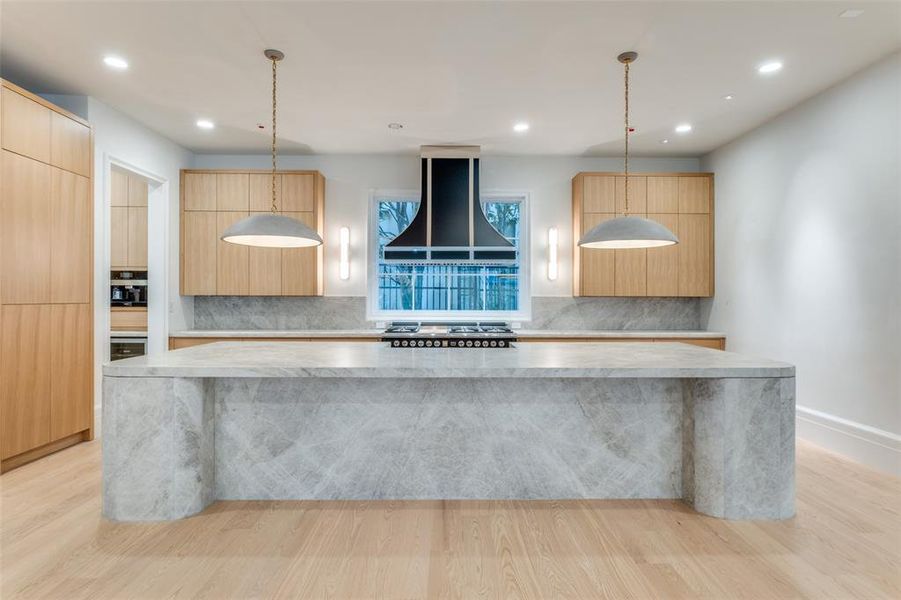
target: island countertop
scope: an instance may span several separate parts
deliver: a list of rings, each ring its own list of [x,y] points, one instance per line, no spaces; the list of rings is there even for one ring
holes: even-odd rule
[[[384,329],[367,329],[307,330],[288,329],[194,330],[180,330],[170,332],[169,338],[302,338],[358,338],[377,339],[383,335]],[[535,339],[552,338],[621,339],[632,338],[645,339],[649,338],[698,339],[724,338],[725,334],[721,332],[700,330],[593,330],[531,329],[515,329],[513,334],[524,339]]]
[[[524,344],[509,349],[393,348],[384,343],[361,344],[350,342],[262,342],[219,342],[107,363],[103,368],[103,375],[117,377],[369,378],[751,378],[794,377],[795,368],[787,363],[676,343],[607,343],[579,342]]]

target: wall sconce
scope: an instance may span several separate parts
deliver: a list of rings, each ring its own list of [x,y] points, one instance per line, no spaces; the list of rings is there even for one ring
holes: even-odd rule
[[[339,276],[341,280],[348,280],[350,275],[349,247],[350,241],[350,233],[348,227],[340,227],[340,246],[339,269]]]
[[[556,227],[552,227],[548,229],[548,270],[547,275],[549,280],[554,281],[558,278],[558,231]]]

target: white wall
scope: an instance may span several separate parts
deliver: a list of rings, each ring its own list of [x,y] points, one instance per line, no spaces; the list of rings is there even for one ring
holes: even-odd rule
[[[899,141],[901,137],[901,55],[896,54],[800,105],[754,131],[703,158],[701,168],[716,173],[716,297],[705,303],[708,328],[727,332],[730,350],[785,360],[796,365],[800,435],[881,469],[899,472],[901,416],[901,204]]]
[[[375,155],[320,155],[316,156],[283,156],[279,158],[279,169],[316,169],[326,176],[325,245],[325,293],[329,296],[365,296],[368,201],[372,189],[420,189],[420,163],[417,156]],[[571,178],[580,171],[621,171],[622,164],[619,158],[545,157],[506,157],[486,156],[481,159],[481,189],[530,191],[532,258],[532,296],[570,296],[572,292]],[[265,155],[196,155],[194,168],[270,168],[270,158]],[[697,171],[699,162],[696,158],[635,159],[630,162],[633,171]],[[338,278],[338,231],[343,225],[351,228],[351,278],[345,282]],[[547,229],[553,226],[559,229],[559,278],[552,282],[546,278],[547,250]]]

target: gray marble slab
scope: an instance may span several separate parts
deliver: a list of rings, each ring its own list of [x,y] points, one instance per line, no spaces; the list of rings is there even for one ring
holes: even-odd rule
[[[409,378],[677,378],[794,377],[794,367],[785,363],[677,343],[553,342],[537,344],[523,343],[509,349],[393,348],[386,343],[332,342],[219,342],[107,363],[103,368],[104,375],[140,377],[238,377]]]
[[[522,325],[527,329],[588,330],[700,330],[700,301],[696,298],[615,298],[611,297],[597,298],[567,297],[532,297],[532,319]]]

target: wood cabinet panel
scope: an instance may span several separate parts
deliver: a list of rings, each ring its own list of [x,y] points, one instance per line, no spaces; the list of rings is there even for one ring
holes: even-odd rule
[[[127,209],[127,234],[128,238],[127,243],[127,266],[132,269],[143,270],[147,269],[148,233],[148,225],[147,218],[148,210],[146,206],[129,206]]]
[[[679,177],[675,176],[655,176],[647,178],[647,213],[679,213]]]
[[[47,304],[7,305],[0,307],[0,412],[3,416],[0,420],[0,458],[6,458],[50,442],[51,388],[50,356],[51,350],[51,306]]]
[[[217,247],[218,243],[217,212],[190,211],[182,213],[182,226],[183,230],[182,245],[182,275],[181,294],[186,295],[215,295],[217,287]]]
[[[608,176],[585,174],[582,179],[582,212],[587,213],[612,213],[616,211],[615,188],[615,178]]]
[[[581,253],[581,296],[613,296],[615,292],[614,282],[615,278],[615,251],[600,249],[582,248]],[[585,213],[582,219],[582,234],[604,221],[611,219],[616,216],[612,213]]]
[[[148,207],[148,199],[149,187],[147,181],[134,175],[127,175],[127,205],[133,207]]]
[[[5,304],[22,303],[49,303],[51,295],[50,262],[51,252],[51,167],[35,160],[4,150],[2,154],[2,181],[0,185],[0,302]]]
[[[88,177],[91,175],[91,132],[90,128],[55,111],[51,111],[51,134],[50,163],[54,166]]]
[[[50,395],[50,436],[51,442],[93,427],[93,370],[92,339],[92,308],[90,304],[58,304],[51,307],[51,329],[53,336],[50,358],[51,386]]]
[[[115,167],[111,169],[110,182],[111,190],[110,194],[111,206],[116,207],[128,206],[129,202],[128,198],[129,194],[129,177],[127,173]]]
[[[629,215],[643,216],[647,211],[647,177],[639,176],[629,176]],[[621,215],[625,209],[625,188],[626,178],[618,175],[615,179],[615,190],[616,212]]]
[[[709,177],[699,176],[683,176],[679,178],[679,213],[711,213],[711,181]]]
[[[272,179],[271,174],[251,173],[249,176],[249,210],[253,212],[270,212],[272,200]],[[276,184],[276,198],[279,208],[282,209],[281,202],[282,175],[277,174],[275,182]]]
[[[112,307],[110,315],[110,328],[114,331],[146,331],[148,324],[148,314],[146,308],[130,307]]]
[[[614,296],[647,296],[647,249],[615,249],[614,254]],[[633,216],[646,216],[640,213]]]
[[[646,296],[671,297],[679,295],[679,245],[647,249],[647,287]],[[648,218],[660,223],[669,229],[678,237],[679,233],[679,219],[677,214],[661,213],[649,213]]]
[[[51,111],[46,107],[4,86],[0,92],[0,105],[2,105],[0,127],[2,134],[2,148],[34,159],[49,164],[51,154],[50,149]]]
[[[679,233],[679,296],[690,296],[707,297],[713,295],[712,282],[712,259],[713,253],[710,221],[712,215],[700,214],[680,214],[678,227]]]
[[[215,173],[182,173],[183,195],[183,207],[185,211],[215,211],[217,207],[217,177]]]
[[[128,207],[122,206],[111,207],[110,232],[111,247],[110,252],[111,269],[128,269]]]
[[[309,296],[321,294],[321,273],[319,269],[319,255],[322,251],[322,246],[311,248],[282,249],[282,295],[288,295]],[[303,213],[291,212],[284,215],[297,219],[315,230],[319,229],[315,213],[309,212]]]
[[[216,207],[218,211],[247,211],[249,199],[249,176],[245,173],[227,173],[215,175],[217,178]]]
[[[217,244],[216,295],[247,295],[249,291],[249,247],[225,242],[218,238],[222,236],[227,228],[236,222],[248,216],[247,212],[230,211],[232,212],[217,212]]]
[[[51,217],[49,242],[51,251],[50,263],[51,303],[89,303],[91,299],[92,273],[92,208],[90,182],[88,178],[51,166]]]
[[[285,212],[314,212],[317,207],[317,186],[319,175],[312,173],[283,173],[282,178],[282,195],[279,205],[279,210]]]
[[[250,247],[248,251],[249,257],[249,295],[282,295],[282,249],[276,248],[256,248]],[[268,212],[256,212],[255,214],[268,214]]]

